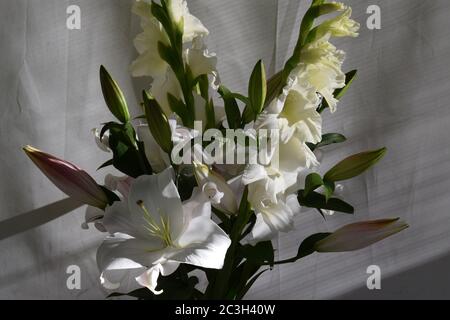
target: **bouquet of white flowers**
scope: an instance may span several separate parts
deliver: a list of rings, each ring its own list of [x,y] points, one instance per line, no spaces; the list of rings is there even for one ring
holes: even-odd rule
[[[106,105],[117,120],[105,124],[101,130],[94,130],[98,146],[114,156],[99,168],[112,166],[123,173],[123,177],[106,176],[105,185],[99,185],[84,171],[72,164],[28,146],[24,151],[52,182],[69,196],[87,205],[85,229],[90,223],[107,236],[97,253],[101,284],[115,295],[125,294],[143,299],[242,299],[261,275],[277,265],[292,263],[316,252],[341,252],[361,249],[405,229],[407,225],[396,218],[350,224],[332,233],[321,233],[310,236],[301,243],[296,257],[275,262],[272,239],[280,232],[293,230],[294,215],[312,208],[325,217],[336,212],[354,214],[354,208],[339,197],[340,182],[356,177],[370,168],[386,154],[386,148],[354,155],[339,163],[322,176],[318,173],[320,148],[346,141],[343,135],[335,133],[322,134],[322,117],[325,112],[335,112],[339,101],[355,79],[356,71],[342,72],[345,53],[329,42],[334,37],[356,37],[360,25],[351,19],[351,9],[340,3],[313,0],[301,23],[298,42],[291,57],[280,71],[267,80],[263,62],[259,61],[251,73],[247,94],[233,93],[222,84],[217,69],[217,56],[207,50],[205,42],[208,32],[202,22],[190,13],[185,0],[136,1],[132,11],[140,17],[143,31],[134,41],[140,56],[130,65],[133,76],[150,76],[152,80],[150,88],[143,92],[142,114],[132,118],[122,91],[104,67],[100,68],[100,78]],[[318,24],[316,19],[330,14],[337,15]]]

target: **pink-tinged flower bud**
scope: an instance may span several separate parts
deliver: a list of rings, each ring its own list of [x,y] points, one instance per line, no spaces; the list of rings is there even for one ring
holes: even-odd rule
[[[316,243],[315,248],[317,252],[344,252],[360,250],[395,234],[409,227],[409,226],[398,218],[394,219],[388,219],[372,221],[362,222],[348,225],[338,230],[324,239]]]
[[[104,209],[108,203],[108,199],[105,193],[92,177],[84,171],[76,166],[70,163],[43,152],[30,146],[24,148],[25,152],[38,168],[62,191],[69,196],[83,203],[99,208]]]

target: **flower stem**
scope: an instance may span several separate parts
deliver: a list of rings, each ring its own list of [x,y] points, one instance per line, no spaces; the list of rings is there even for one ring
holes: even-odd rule
[[[240,241],[241,235],[245,227],[249,221],[252,213],[251,207],[247,199],[248,194],[248,190],[246,189],[243,196],[240,207],[239,212],[237,219],[233,225],[230,235],[232,242],[226,256],[223,268],[217,273],[215,281],[213,285],[212,295],[212,299],[217,299],[217,300],[225,298],[229,289],[229,283],[235,262],[236,250],[238,245]]]

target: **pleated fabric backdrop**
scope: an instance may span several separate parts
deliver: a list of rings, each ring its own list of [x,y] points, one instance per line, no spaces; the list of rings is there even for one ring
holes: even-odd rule
[[[278,258],[288,258],[296,253],[299,242],[312,233],[330,231],[353,221],[400,216],[412,226],[407,231],[363,251],[345,254],[315,255],[295,264],[276,268],[261,279],[248,297],[258,299],[298,299],[410,297],[450,298],[450,280],[446,275],[450,262],[445,258],[450,248],[450,142],[448,136],[450,120],[450,43],[448,39],[450,2],[443,0],[347,0],[354,10],[354,17],[363,25],[358,39],[338,39],[334,44],[348,52],[346,71],[356,68],[360,71],[358,80],[341,103],[335,115],[326,114],[325,131],[344,133],[350,140],[342,146],[328,148],[324,156],[325,169],[344,157],[364,150],[387,146],[390,152],[381,165],[369,173],[345,184],[346,198],[358,208],[355,216],[334,215],[325,221],[314,210],[296,217],[296,230],[277,238]],[[95,172],[98,165],[109,159],[95,147],[90,130],[111,119],[103,102],[98,79],[99,65],[104,64],[123,87],[129,101],[137,103],[140,90],[147,84],[145,79],[132,79],[128,72],[129,64],[137,56],[131,42],[138,31],[138,21],[130,12],[132,0],[0,0],[0,185],[0,222],[64,198],[62,193],[52,186],[22,153],[21,147],[30,144],[72,161],[85,169],[100,181],[105,172]],[[100,288],[94,253],[103,239],[95,230],[81,230],[84,210],[80,209],[40,227],[0,241],[0,299],[103,299],[107,293]],[[299,21],[310,1],[302,0],[188,0],[191,11],[201,19],[211,32],[208,42],[211,51],[217,52],[222,81],[233,90],[244,92],[251,68],[262,57],[271,74],[280,69],[295,43]],[[383,289],[377,293],[365,290],[368,265],[379,265],[382,271]],[[370,30],[366,27],[367,7],[375,4],[381,8],[382,30]],[[74,4],[81,7],[81,30],[66,29],[67,7]],[[79,265],[82,277],[81,290],[68,290],[66,268],[71,265]],[[413,272],[425,265],[424,272]]]

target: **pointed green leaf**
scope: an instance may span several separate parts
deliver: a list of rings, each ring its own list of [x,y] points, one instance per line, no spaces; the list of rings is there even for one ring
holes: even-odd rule
[[[262,264],[266,263],[269,265],[273,265],[274,259],[274,251],[273,246],[271,241],[264,241],[266,242],[261,242],[255,245],[256,246],[248,245],[242,246],[241,250],[243,257],[250,261],[254,262],[253,263],[262,265]]]
[[[249,104],[245,107],[245,108],[242,115],[242,125],[244,126],[249,123],[250,123],[255,120],[256,116],[253,111]]]
[[[334,194],[335,188],[335,184],[336,183],[325,180],[324,183],[323,188],[324,186],[324,193],[327,203]]]
[[[356,78],[357,76],[357,70],[352,70],[346,74],[346,83],[345,87],[341,89],[337,89],[334,93],[335,98],[339,100],[342,99],[342,98],[350,87]]]
[[[349,71],[346,75],[346,83],[345,87],[340,89],[336,89],[334,92],[334,97],[338,100],[339,100],[343,97],[350,87],[356,78],[357,74],[357,70]],[[322,103],[322,105],[318,110],[319,113],[322,113],[324,110],[329,108],[329,105],[325,98],[323,98]]]
[[[221,85],[218,91],[224,101],[225,109],[226,114],[228,123],[230,129],[236,129],[240,128],[241,122],[241,116],[239,107],[235,99],[232,94],[226,87],[222,86]]]
[[[311,192],[322,186],[324,183],[321,176],[319,174],[315,173],[311,173],[306,177],[305,184],[305,196],[306,196]]]
[[[252,73],[249,84],[249,95],[250,105],[255,115],[259,115],[262,111],[266,100],[267,90],[267,86],[266,73],[264,64],[261,59],[256,65]]]
[[[341,134],[335,133],[329,133],[331,134],[326,134],[322,136],[322,140],[316,147],[318,148],[326,146],[333,144],[336,144],[345,142],[347,140],[346,137]]]
[[[360,153],[352,156],[342,161],[334,167],[325,175],[324,179],[331,182],[335,182],[347,180],[351,179],[363,173],[373,166],[383,158],[387,151],[386,147],[378,150]]]
[[[301,206],[311,208],[315,208],[329,210],[351,214],[355,213],[354,212],[354,207],[344,201],[337,198],[331,198],[327,200],[326,196],[316,192],[311,192],[305,197],[304,190],[300,190],[298,194],[298,200]]]
[[[298,251],[296,258],[298,260],[310,255],[316,252],[316,251],[315,247],[318,242],[324,239],[329,236],[330,236],[330,233],[319,233],[311,236],[305,239],[301,244]]]

